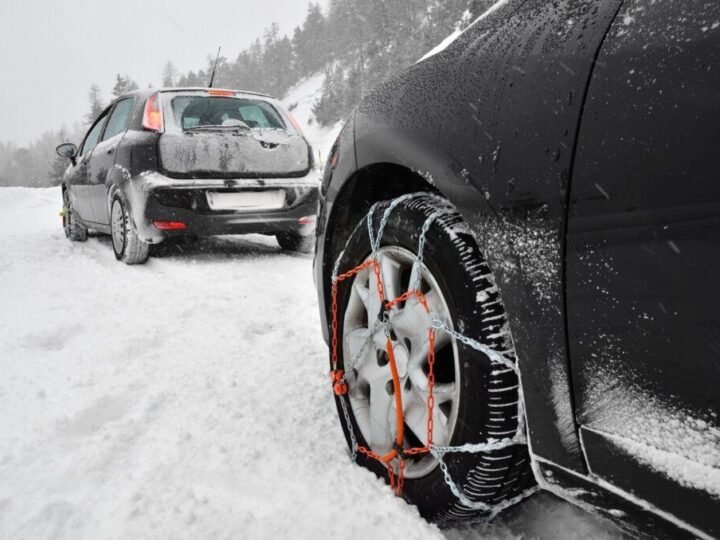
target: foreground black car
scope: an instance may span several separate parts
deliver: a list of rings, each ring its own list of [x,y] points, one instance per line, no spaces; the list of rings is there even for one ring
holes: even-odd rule
[[[404,458],[404,494],[428,518],[442,524],[480,519],[531,493],[534,484],[615,521],[632,535],[660,538],[720,538],[720,187],[720,3],[709,0],[508,0],[500,3],[446,48],[373,91],[350,117],[332,152],[322,185],[315,266],[325,336],[337,356],[333,371],[340,421],[359,462],[386,477],[388,458],[397,488],[400,457]],[[381,272],[385,302],[379,297],[374,265],[357,268],[372,257]],[[435,330],[435,346],[430,348],[428,328]],[[414,294],[387,304],[408,289]]]
[[[216,89],[174,88],[157,91],[136,91],[118,98],[95,121],[78,149],[71,143],[58,146],[58,153],[72,161],[63,179],[64,224],[66,235],[73,241],[86,240],[88,228],[112,235],[116,258],[130,264],[147,261],[150,244],[157,244],[170,237],[253,233],[274,234],[284,249],[309,252],[312,248],[318,184],[314,170],[312,150],[291,116],[271,97],[258,94]]]

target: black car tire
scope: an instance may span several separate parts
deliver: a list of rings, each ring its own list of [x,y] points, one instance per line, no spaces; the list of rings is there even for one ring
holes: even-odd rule
[[[149,244],[141,240],[138,236],[128,212],[127,207],[121,197],[117,196],[113,199],[111,210],[111,233],[113,250],[118,261],[121,261],[129,265],[143,264],[148,260],[149,254]]]
[[[312,233],[304,235],[298,232],[292,231],[277,233],[276,236],[278,243],[283,250],[304,253],[310,253],[314,250],[315,235]]]
[[[396,246],[417,253],[420,232],[428,217],[434,213],[440,214],[427,231],[424,253],[424,263],[437,281],[447,301],[455,329],[498,351],[513,350],[509,335],[498,336],[506,332],[507,322],[497,289],[490,277],[490,270],[461,217],[449,202],[434,195],[418,194],[401,202],[389,215],[380,246]],[[519,383],[515,372],[491,363],[486,355],[458,341],[460,400],[456,425],[450,441],[452,446],[510,437],[518,427],[517,407],[511,405],[519,400]],[[471,501],[495,505],[517,496],[534,484],[527,447],[520,443],[496,451],[480,453],[450,453],[445,456],[445,461],[455,482]],[[405,480],[403,494],[408,501],[416,505],[424,518],[444,526],[475,521],[487,517],[487,512],[466,507],[454,495],[445,481],[441,467],[437,466],[424,476]],[[355,268],[369,257],[371,250],[366,219],[363,218],[355,229],[339,259],[337,267],[339,273]],[[339,335],[343,336],[343,322],[350,296],[351,280],[342,281],[338,289],[338,313]],[[387,470],[375,460],[359,453],[357,462],[387,480]],[[352,411],[350,401],[346,401],[354,432],[360,445],[366,445]],[[382,215],[389,203],[377,204],[373,217],[374,231],[378,230]],[[351,439],[339,400],[347,397],[336,397],[336,403],[344,432],[349,446]],[[342,347],[340,347],[339,369],[343,369]]]
[[[74,209],[67,190],[63,190],[63,210],[62,214],[63,222],[63,227],[66,238],[74,242],[85,242],[88,238],[88,229],[81,224]]]

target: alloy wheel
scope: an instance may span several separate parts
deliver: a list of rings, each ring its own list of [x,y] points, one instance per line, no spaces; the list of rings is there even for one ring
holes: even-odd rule
[[[450,310],[436,279],[425,265],[419,262],[412,252],[397,246],[387,246],[377,252],[386,299],[391,300],[418,285],[428,304],[429,314],[416,296],[412,296],[387,312],[387,326],[378,321],[382,306],[377,289],[377,277],[370,267],[354,277],[343,328],[343,357],[350,390],[348,396],[357,425],[371,449],[379,455],[392,450],[397,428],[394,388],[386,348],[388,336],[391,341],[400,378],[406,448],[425,446],[427,442],[428,406],[428,366],[429,330],[433,320],[439,320],[448,325],[452,324]],[[456,341],[447,332],[436,332],[435,347],[435,375],[433,419],[433,444],[441,446],[450,444],[457,419],[460,400],[459,359]],[[404,472],[407,479],[425,476],[438,465],[432,456],[424,455],[408,461]]]

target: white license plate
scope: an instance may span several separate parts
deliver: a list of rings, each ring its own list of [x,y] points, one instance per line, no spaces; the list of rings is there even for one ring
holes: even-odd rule
[[[284,207],[286,196],[284,190],[266,190],[268,191],[226,193],[224,192],[207,192],[207,198],[209,207],[213,210],[243,210],[247,211],[280,209]]]

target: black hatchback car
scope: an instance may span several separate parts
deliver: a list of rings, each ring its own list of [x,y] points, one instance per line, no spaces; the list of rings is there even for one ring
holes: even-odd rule
[[[333,149],[322,184],[315,266],[325,336],[331,346],[333,380],[340,421],[356,461],[389,479],[427,518],[442,524],[485,519],[542,487],[617,522],[631,534],[651,538],[720,538],[720,93],[720,2],[709,0],[502,0],[454,41],[372,92],[351,116]]]
[[[145,263],[151,246],[171,237],[255,233],[275,235],[284,249],[308,252],[312,250],[319,183],[313,165],[313,152],[294,119],[271,97],[259,94],[220,89],[174,88],[132,92],[117,99],[95,120],[79,148],[70,143],[58,146],[58,153],[72,161],[63,179],[63,222],[67,237],[74,241],[85,241],[89,229],[112,235],[112,243],[117,259],[130,264]]]

